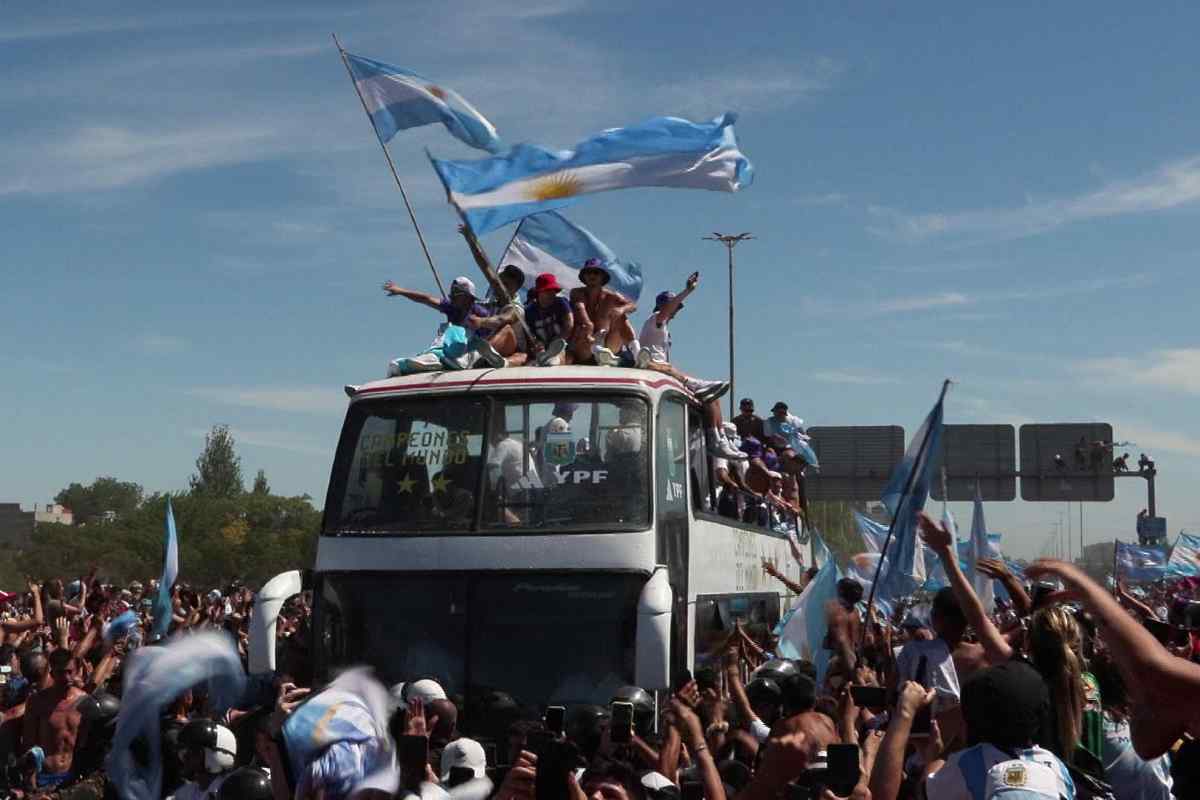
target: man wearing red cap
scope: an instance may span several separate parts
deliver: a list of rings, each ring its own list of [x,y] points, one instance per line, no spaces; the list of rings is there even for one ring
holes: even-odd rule
[[[542,273],[537,276],[533,289],[533,298],[525,305],[525,321],[532,335],[531,350],[539,366],[549,366],[563,363],[571,356],[566,352],[567,342],[574,336],[575,320],[569,304],[561,295],[562,289],[553,273]]]

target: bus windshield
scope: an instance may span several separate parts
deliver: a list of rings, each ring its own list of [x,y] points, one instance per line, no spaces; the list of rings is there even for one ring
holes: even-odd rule
[[[649,439],[647,435],[648,404],[633,396],[561,395],[556,396],[479,398],[475,397],[383,398],[353,404],[335,461],[327,505],[325,534],[405,534],[498,532],[516,529],[553,530],[643,530],[649,525]]]

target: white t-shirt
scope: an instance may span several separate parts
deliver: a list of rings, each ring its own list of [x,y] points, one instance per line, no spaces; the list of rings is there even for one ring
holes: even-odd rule
[[[1103,722],[1103,734],[1102,753],[1106,777],[1116,796],[1122,800],[1133,798],[1140,800],[1171,800],[1173,783],[1170,773],[1170,758],[1165,755],[1150,761],[1141,760],[1132,746],[1128,722],[1118,722],[1105,714]]]
[[[644,323],[639,336],[639,342],[642,348],[649,349],[654,360],[662,362],[670,362],[670,333],[666,324],[659,326],[655,312]]]
[[[931,640],[914,640],[904,645],[897,658],[897,678],[899,686],[906,680],[916,680],[921,657],[926,656],[926,668],[925,685],[936,690],[934,709],[938,713],[957,707],[960,702],[960,686],[951,653],[945,641],[937,638]]]

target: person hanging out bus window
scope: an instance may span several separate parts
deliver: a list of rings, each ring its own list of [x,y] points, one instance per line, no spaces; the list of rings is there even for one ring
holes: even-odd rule
[[[562,289],[553,273],[542,273],[536,277],[533,289],[533,297],[525,307],[525,319],[532,335],[530,351],[539,366],[548,366],[567,363],[571,356],[567,351],[567,342],[574,338],[575,318],[570,305],[561,295]]]
[[[695,290],[699,280],[699,272],[689,276],[684,290],[678,294],[667,291],[658,294],[653,312],[643,325],[636,360],[636,367],[669,375],[684,384],[704,407],[706,435],[709,452],[715,456],[730,460],[743,460],[747,457],[725,437],[723,430],[723,418],[718,400],[729,388],[729,382],[703,380],[692,377],[674,367],[670,362],[670,334],[668,325],[684,306],[683,300]]]
[[[594,363],[600,366],[617,366],[620,360],[617,354],[623,347],[637,339],[628,318],[636,311],[636,304],[614,290],[605,288],[611,278],[609,271],[599,259],[593,258],[585,262],[579,273],[579,277],[584,286],[571,290],[569,298],[575,321],[574,338],[571,344],[575,362],[582,364]]]

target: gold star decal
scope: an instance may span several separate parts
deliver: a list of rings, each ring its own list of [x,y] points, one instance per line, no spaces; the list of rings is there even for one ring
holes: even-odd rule
[[[416,481],[406,474],[403,478],[397,481],[397,484],[401,493],[411,493],[415,485]]]
[[[444,474],[439,473],[437,477],[432,480],[432,485],[435,491],[440,492],[445,492],[452,480],[445,477]]]

